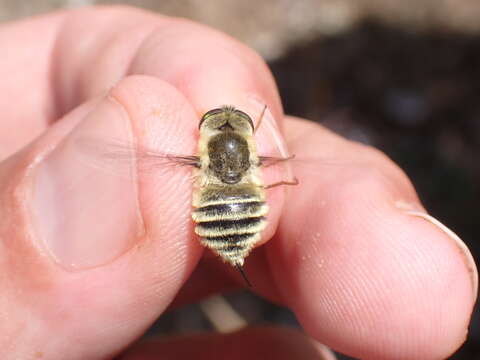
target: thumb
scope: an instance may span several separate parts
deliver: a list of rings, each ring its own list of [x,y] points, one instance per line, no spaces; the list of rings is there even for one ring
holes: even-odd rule
[[[79,156],[78,139],[87,137],[139,143],[159,150],[182,153],[193,153],[195,146],[194,130],[197,124],[197,116],[182,96],[171,86],[156,78],[135,76],[122,80],[105,98],[83,104],[55,124],[38,140],[0,165],[0,285],[2,289],[0,300],[0,349],[1,359],[41,357],[52,359],[98,359],[113,356],[140,335],[168,305],[195,265],[200,255],[200,247],[192,238],[192,225],[189,217],[191,184],[187,172],[161,171],[153,177],[148,173],[137,173],[133,162],[124,177],[92,165]]]

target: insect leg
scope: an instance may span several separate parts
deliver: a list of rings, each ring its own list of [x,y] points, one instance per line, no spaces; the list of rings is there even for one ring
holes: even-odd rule
[[[277,164],[277,163],[287,161],[292,159],[295,158],[295,154],[293,154],[287,157],[275,157],[259,156],[259,162],[258,166],[267,167]]]
[[[292,180],[294,181],[282,181],[267,185],[264,186],[265,189],[273,188],[274,187],[284,185],[298,185],[299,183],[298,179],[296,177]]]
[[[260,126],[262,122],[263,117],[267,108],[267,105],[264,105],[264,107],[260,115],[259,120],[258,120],[253,132],[255,134],[258,129]]]

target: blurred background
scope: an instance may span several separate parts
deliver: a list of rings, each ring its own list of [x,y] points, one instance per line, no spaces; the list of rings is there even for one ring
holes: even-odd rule
[[[140,0],[134,1],[42,0],[30,1],[0,0],[0,20],[6,21],[53,10],[95,4],[120,3],[143,7],[166,14],[185,17],[216,27],[243,41],[258,51],[268,62],[278,83],[286,112],[319,122],[345,136],[380,148],[398,163],[412,179],[426,208],[436,217],[460,235],[478,259],[480,245],[474,241],[475,225],[479,224],[480,167],[476,156],[480,156],[480,0],[273,0],[253,1],[221,0]],[[293,315],[285,309],[272,305],[249,293],[244,292],[228,295],[227,300],[245,320],[258,324],[274,323],[298,326]],[[160,319],[150,331],[168,334],[188,333],[212,328],[204,312],[198,305],[191,305],[170,312]],[[480,359],[480,319],[478,310],[473,316],[468,341],[451,359]]]

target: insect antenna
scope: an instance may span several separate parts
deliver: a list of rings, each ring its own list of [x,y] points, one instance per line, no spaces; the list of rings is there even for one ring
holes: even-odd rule
[[[238,264],[236,266],[248,286],[248,287],[252,287],[252,285],[247,276],[242,266]]]

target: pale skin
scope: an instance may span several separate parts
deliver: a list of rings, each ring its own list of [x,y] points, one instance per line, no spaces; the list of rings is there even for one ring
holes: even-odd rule
[[[123,354],[123,359],[199,359],[223,358],[236,359],[328,359],[320,343],[352,356],[367,359],[445,359],[465,341],[476,293],[477,273],[469,252],[456,238],[427,217],[407,176],[385,156],[370,148],[349,142],[317,125],[283,115],[278,93],[267,67],[258,55],[233,39],[202,26],[123,7],[57,13],[1,26],[0,43],[8,56],[1,58],[0,185],[0,351],[2,359],[105,359]],[[270,208],[269,225],[263,235],[264,244],[248,257],[245,268],[257,294],[293,309],[306,333],[276,328],[248,328],[228,336],[215,334],[136,343],[147,327],[170,306],[196,301],[209,294],[245,285],[236,270],[205,253],[193,233],[190,180],[183,171],[156,176],[150,173],[139,173],[137,194],[119,177],[88,176],[62,143],[68,143],[70,129],[91,119],[87,127],[98,136],[119,138],[116,117],[130,125],[135,139],[144,146],[165,148],[186,155],[195,154],[197,123],[204,112],[227,103],[245,110],[245,93],[262,100],[289,139],[303,138],[289,149],[299,158],[319,154],[345,166],[319,167],[313,176],[301,167],[295,170],[300,183],[284,194],[282,185],[266,191]],[[259,149],[268,136],[263,123],[257,134]]]

